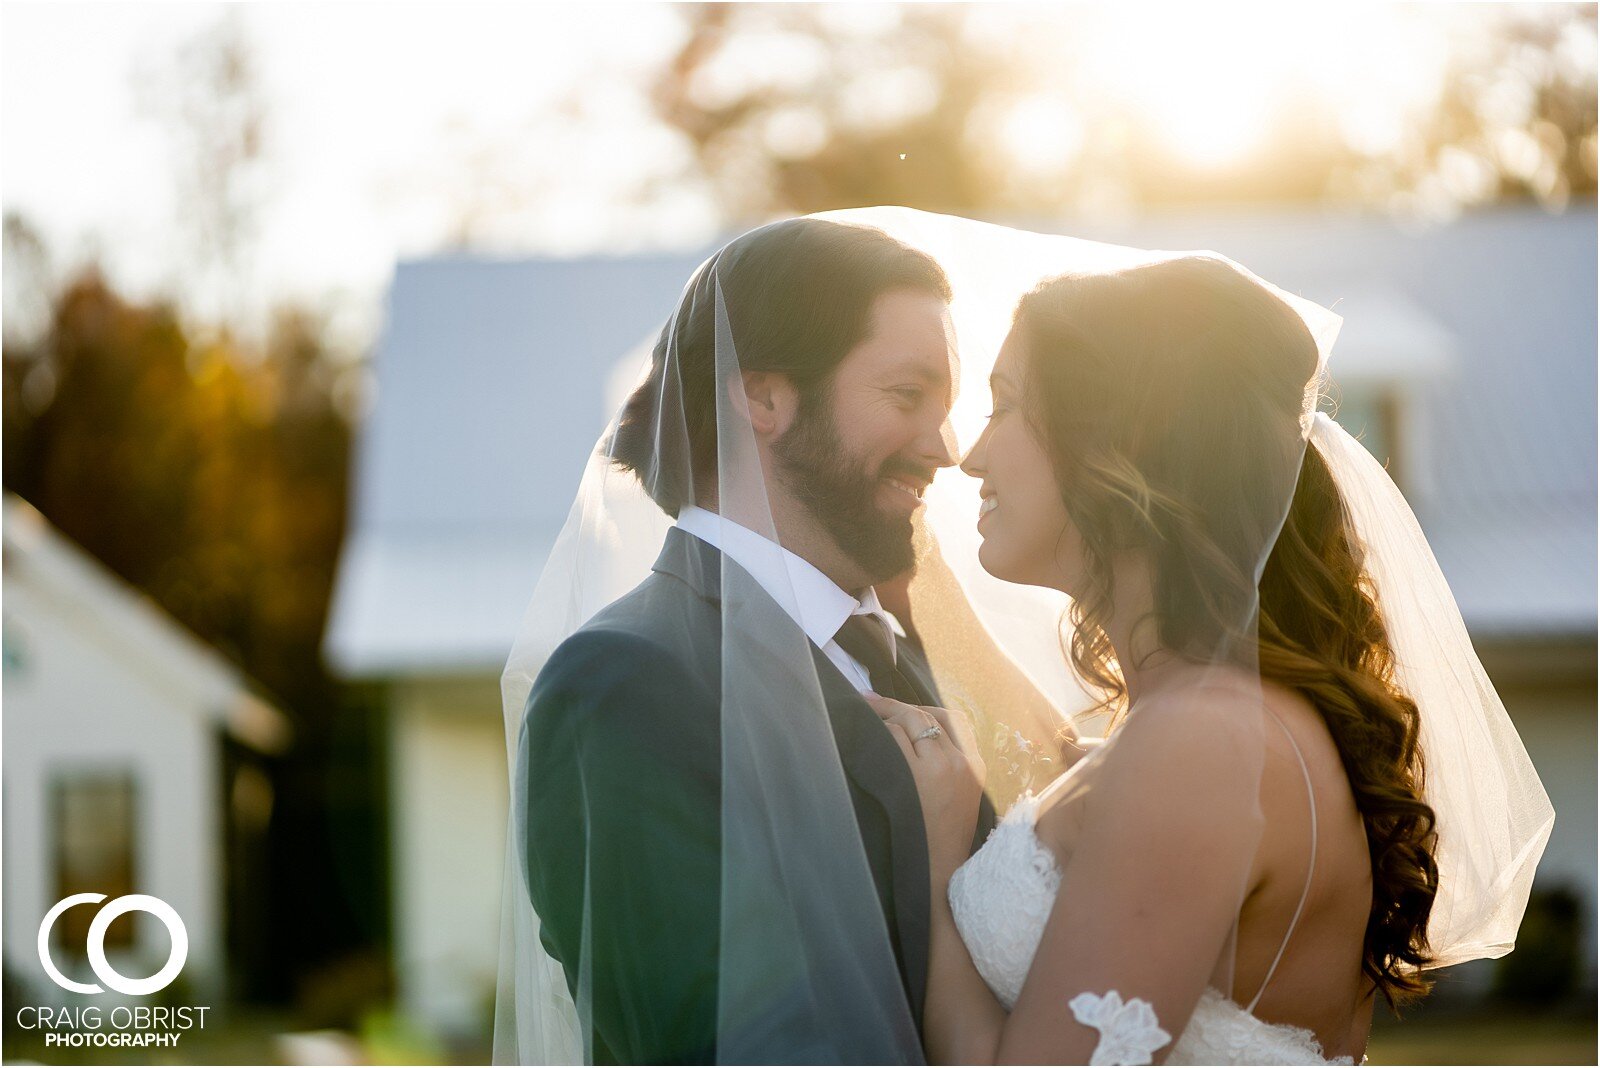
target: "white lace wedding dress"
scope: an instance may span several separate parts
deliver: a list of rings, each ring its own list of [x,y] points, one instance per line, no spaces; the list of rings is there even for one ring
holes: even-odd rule
[[[1039,799],[1030,794],[1021,799],[998,825],[986,843],[954,874],[948,891],[954,919],[979,973],[1008,1011],[1014,1006],[1029,970],[1060,887],[1061,873],[1053,853],[1034,833]],[[1319,1042],[1309,1030],[1264,1022],[1214,988],[1206,989],[1189,1022],[1165,1059],[1168,1064],[1242,1065],[1247,1064],[1296,1065],[1353,1064],[1351,1057],[1324,1060]],[[1112,991],[1101,998],[1089,993],[1073,999],[1069,1006],[1080,1023],[1098,1028],[1102,1037],[1091,1064],[1146,1064],[1167,1040],[1147,1002],[1134,998],[1126,1004]]]

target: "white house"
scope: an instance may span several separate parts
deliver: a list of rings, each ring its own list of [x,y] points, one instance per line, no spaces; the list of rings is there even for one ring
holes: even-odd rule
[[[407,1008],[442,1029],[482,1033],[495,976],[506,806],[506,758],[497,680],[536,576],[571,503],[585,458],[637,364],[639,344],[658,330],[702,254],[605,260],[523,261],[449,256],[398,265],[376,364],[379,398],[359,441],[354,519],[342,562],[326,649],[345,676],[386,683],[390,720],[395,962]],[[1340,418],[1389,461],[1420,516],[1474,636],[1549,790],[1559,815],[1540,881],[1575,887],[1592,917],[1595,899],[1596,365],[1596,218],[1592,208],[1556,216],[1511,207],[1469,216],[1445,227],[1412,233],[1384,219],[1290,211],[1148,219],[1133,229],[1075,228],[1080,235],[1157,248],[1215,248],[1285,288],[1337,308],[1347,319],[1331,368],[1343,394]]]
[[[405,1007],[447,1033],[482,1034],[495,982],[507,797],[507,766],[498,677],[537,576],[575,494],[581,470],[607,419],[606,382],[621,358],[662,322],[698,260],[695,256],[544,262],[451,257],[399,264],[388,300],[387,321],[375,359],[378,399],[357,440],[353,523],[343,552],[327,638],[329,660],[345,677],[385,681],[388,693],[394,960]]]
[[[271,787],[247,762],[225,773],[223,738],[256,753],[278,754],[291,742],[288,723],[279,712],[251,693],[247,679],[155,605],[55,530],[27,502],[7,494],[3,522],[3,790],[5,843],[3,933],[5,969],[43,1004],[60,1005],[71,996],[48,980],[35,947],[40,923],[54,903],[71,893],[150,894],[170,904],[183,921],[189,940],[189,958],[179,978],[198,1004],[218,1004],[227,993],[225,863],[270,816]],[[108,929],[108,960],[132,978],[150,975],[166,962],[171,944],[162,923],[138,913]],[[84,936],[95,907],[80,905],[66,911],[55,925],[54,961],[69,978],[92,981],[84,959]],[[236,834],[232,847],[225,840],[229,819]]]

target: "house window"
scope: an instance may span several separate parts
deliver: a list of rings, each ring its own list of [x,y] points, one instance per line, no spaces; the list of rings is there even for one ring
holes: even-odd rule
[[[8,617],[0,627],[0,660],[6,673],[21,675],[28,669],[30,659],[28,645],[15,620]]]
[[[55,851],[56,900],[77,893],[105,894],[108,899],[135,892],[135,784],[132,772],[95,770],[57,774],[52,787],[52,833]],[[69,909],[61,915],[55,927],[63,947],[85,947],[89,924],[98,910],[82,906]],[[130,947],[134,944],[133,917],[125,915],[112,922],[107,931],[106,946]]]
[[[1333,417],[1383,465],[1396,485],[1405,491],[1407,474],[1402,401],[1395,389],[1346,387],[1340,391]]]

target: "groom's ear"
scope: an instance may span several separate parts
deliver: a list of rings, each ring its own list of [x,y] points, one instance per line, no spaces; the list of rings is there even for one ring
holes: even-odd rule
[[[747,371],[742,373],[738,381],[729,383],[729,398],[735,410],[746,417],[757,437],[769,441],[782,436],[797,417],[799,406],[799,392],[788,375],[775,372]]]

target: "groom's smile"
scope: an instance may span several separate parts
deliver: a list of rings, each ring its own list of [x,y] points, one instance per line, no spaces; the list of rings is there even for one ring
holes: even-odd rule
[[[901,289],[882,294],[873,302],[866,336],[844,357],[832,379],[809,398],[792,428],[773,445],[789,486],[869,583],[883,581],[914,566],[911,517],[919,508],[937,470],[956,462],[948,420],[957,372],[954,333],[945,303],[933,294]]]
[[[929,480],[916,480],[908,476],[904,477],[885,476],[880,481],[891,489],[891,496],[897,508],[908,506],[913,510],[920,506]]]

